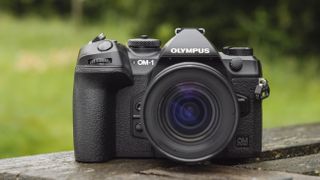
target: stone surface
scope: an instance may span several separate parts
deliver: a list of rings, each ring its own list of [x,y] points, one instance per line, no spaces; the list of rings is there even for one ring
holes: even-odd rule
[[[145,170],[140,172],[140,174],[151,175],[155,176],[168,178],[187,179],[193,180],[196,179],[215,179],[219,180],[224,179],[239,179],[243,180],[248,179],[277,179],[282,180],[297,179],[320,179],[319,177],[307,176],[297,174],[293,174],[282,172],[275,171],[253,170],[239,168],[227,166],[215,165],[206,165],[204,166],[176,166],[169,168],[161,168]]]
[[[320,176],[320,153],[316,154],[309,155],[296,157],[291,158],[274,160],[268,161],[264,161],[255,163],[251,163],[242,165],[238,165],[237,167],[242,167],[254,169],[260,169],[278,171],[282,171],[294,173],[305,174],[317,176]]]
[[[309,125],[293,126],[280,128],[268,129],[263,129],[263,152],[261,158],[266,160],[271,159],[275,159],[286,158],[305,155],[309,154],[320,153],[320,124],[307,124]]]
[[[316,177],[282,172],[245,169],[236,167],[218,165],[206,164],[194,166],[180,165],[164,160],[140,159],[119,159],[113,160],[107,163],[95,164],[86,164],[74,162],[73,152],[64,152],[60,153],[56,153],[17,158],[0,160],[0,179],[173,179],[245,179],[253,178],[264,179],[290,179],[294,178],[301,179],[320,179]]]
[[[263,152],[261,157],[243,161],[235,160],[227,163],[223,161],[218,164],[208,162],[203,164],[192,166],[177,164],[167,160],[143,159],[116,159],[106,163],[94,164],[86,164],[74,162],[73,151],[5,159],[0,160],[0,179],[143,179],[242,179],[320,179],[319,175],[320,165],[320,124],[313,124],[311,125],[297,126],[264,130],[263,145]]]

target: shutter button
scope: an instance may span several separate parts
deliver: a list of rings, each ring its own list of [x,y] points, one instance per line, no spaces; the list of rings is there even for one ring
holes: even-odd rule
[[[105,41],[101,42],[98,46],[98,50],[101,51],[106,51],[112,48],[113,44],[112,46],[112,42],[108,41]]]

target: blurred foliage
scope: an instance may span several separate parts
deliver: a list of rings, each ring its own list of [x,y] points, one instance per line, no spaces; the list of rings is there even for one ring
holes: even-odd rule
[[[122,16],[126,16],[130,10],[133,6],[134,1],[130,0],[129,1],[123,0],[114,1],[112,0],[0,0],[0,8],[15,15],[19,17],[32,14],[36,14],[42,17],[58,16],[65,17],[71,16],[72,12],[72,8],[73,2],[77,3],[82,4],[82,8],[84,19],[84,21],[96,22],[103,19],[109,11],[114,12],[123,13]]]
[[[70,16],[72,9],[72,2],[76,2],[82,4],[83,18],[85,22],[96,22],[104,18],[108,14],[112,13],[124,17],[133,19],[137,22],[136,34],[147,33],[154,35],[159,35],[165,41],[171,37],[172,31],[175,27],[202,27],[206,29],[208,37],[219,47],[227,44],[238,45],[243,45],[252,44],[255,46],[260,46],[276,48],[278,52],[292,53],[298,56],[304,55],[307,53],[317,53],[320,42],[320,37],[318,33],[320,29],[320,1],[316,0],[308,0],[304,1],[294,0],[272,0],[266,1],[260,0],[238,1],[226,0],[222,1],[214,0],[199,1],[177,0],[163,0],[159,1],[141,0],[68,0],[1,0],[0,6],[3,10],[7,10],[18,16],[22,16],[28,14],[37,14],[46,17],[58,14],[61,16]]]
[[[244,45],[251,44],[255,46],[262,46],[271,47],[279,51],[290,53],[297,55],[304,55],[307,53],[318,53],[320,45],[320,36],[318,36],[320,28],[320,1],[314,0],[298,1],[300,0],[270,0],[266,1],[260,0],[238,1],[227,0],[221,1],[216,0],[200,1],[170,0],[154,1],[144,0],[142,4],[144,7],[140,17],[142,18],[139,31],[143,30],[155,34],[161,33],[164,39],[168,39],[172,34],[168,32],[164,34],[163,29],[171,29],[175,27],[202,27],[206,29],[206,35],[219,47],[228,44]]]
[[[1,0],[0,2],[0,6],[1,10],[6,10],[12,13],[13,14],[21,17],[27,14],[36,14],[43,17],[43,16],[47,17],[56,14],[60,14],[58,15],[64,16],[70,13],[71,5],[70,1],[60,0]]]
[[[205,27],[208,38],[218,47],[230,45],[253,46],[255,54],[262,62],[265,77],[270,81],[271,91],[271,97],[264,102],[264,127],[271,127],[302,123],[309,123],[319,121],[320,113],[320,77],[317,72],[320,68],[319,57],[320,38],[319,33],[319,9],[320,1],[311,0],[301,1],[293,0],[271,1],[253,0],[244,2],[227,0],[223,1],[185,1],[177,0],[173,1],[165,0],[160,1],[138,0],[69,0],[0,0],[0,7],[0,88],[0,158],[7,157],[72,149],[72,91],[74,66],[79,47],[87,42],[100,32],[106,32],[108,38],[116,39],[123,43],[128,39],[136,35],[147,33],[166,42],[174,33],[174,27]],[[82,22],[76,24],[72,17],[73,3],[81,3],[81,18]]]

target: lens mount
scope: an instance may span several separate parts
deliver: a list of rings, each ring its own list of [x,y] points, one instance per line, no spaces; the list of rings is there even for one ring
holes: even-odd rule
[[[149,85],[142,104],[142,116],[145,132],[148,139],[156,149],[171,159],[184,162],[196,162],[206,160],[216,155],[220,152],[228,145],[232,138],[236,129],[238,120],[238,110],[236,98],[229,82],[220,72],[204,64],[192,62],[184,62],[168,67],[155,76]]]

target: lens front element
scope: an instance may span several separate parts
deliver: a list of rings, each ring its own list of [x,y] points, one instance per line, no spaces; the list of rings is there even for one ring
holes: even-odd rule
[[[217,112],[216,98],[210,92],[206,86],[202,84],[191,82],[185,82],[174,86],[173,88],[168,90],[168,94],[164,96],[163,101],[160,106],[160,111],[159,118],[167,130],[168,129],[167,133],[170,133],[172,137],[188,142],[193,141],[199,141],[208,130],[212,129],[216,118]]]

